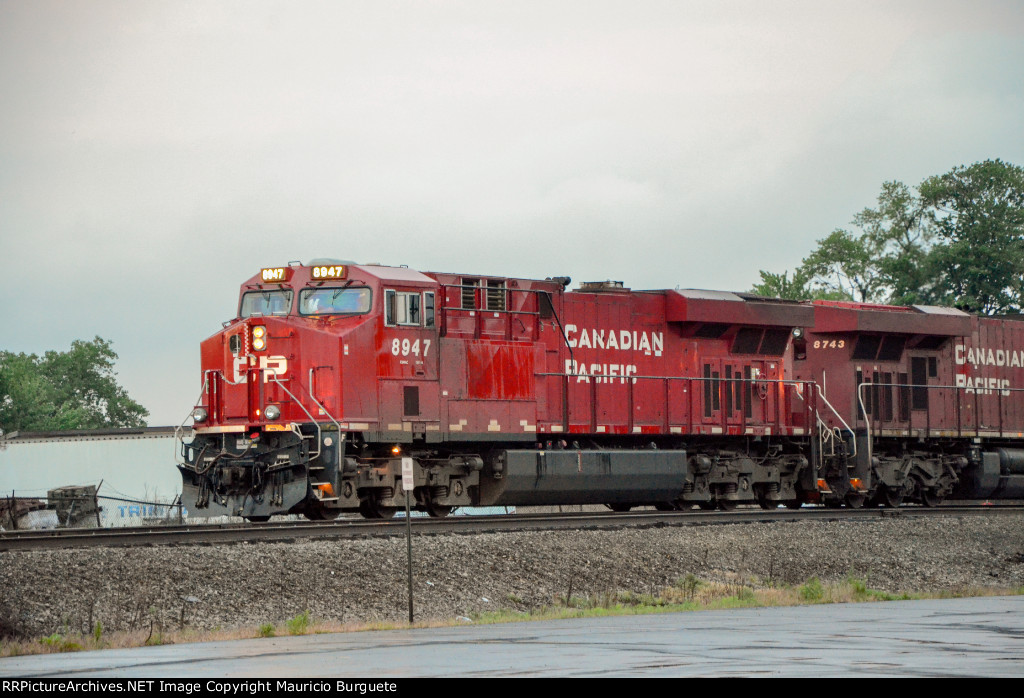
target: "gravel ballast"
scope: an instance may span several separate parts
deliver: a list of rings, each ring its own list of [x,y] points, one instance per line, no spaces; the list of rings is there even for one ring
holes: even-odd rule
[[[523,611],[551,605],[571,589],[573,596],[594,596],[622,591],[655,593],[690,573],[707,582],[800,584],[815,576],[828,584],[856,576],[872,588],[892,592],[1024,587],[1024,513],[993,516],[904,517],[842,522],[761,523],[601,530],[414,536],[414,587],[417,620],[453,620],[503,608]],[[107,631],[144,629],[156,623],[169,628],[224,629],[280,623],[308,610],[313,618],[347,623],[404,622],[408,618],[406,540],[401,537],[385,539],[333,540],[228,545],[9,552],[0,556],[0,629],[32,637],[60,632],[89,632],[98,620]]]

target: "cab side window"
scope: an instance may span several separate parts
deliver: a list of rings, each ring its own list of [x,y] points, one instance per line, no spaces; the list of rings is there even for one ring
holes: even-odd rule
[[[432,292],[427,292],[423,294],[424,322],[424,326],[429,327],[435,327],[435,304],[434,300],[435,294]]]
[[[420,326],[433,327],[435,323],[434,292],[421,293],[415,292],[404,292],[392,290],[385,290],[385,321],[388,326]]]

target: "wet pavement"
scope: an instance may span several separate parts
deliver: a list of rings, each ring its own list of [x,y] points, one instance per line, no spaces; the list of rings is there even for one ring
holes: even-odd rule
[[[440,628],[315,635],[20,657],[0,659],[0,677],[244,678],[297,677],[413,677],[792,676],[1024,676],[1024,596],[730,610]]]

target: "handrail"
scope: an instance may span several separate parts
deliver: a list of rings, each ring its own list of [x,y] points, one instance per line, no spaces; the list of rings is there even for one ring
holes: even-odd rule
[[[540,300],[541,294],[549,294],[552,292],[542,289],[501,287],[501,292],[508,295],[503,299],[502,308],[475,307],[465,308],[461,305],[448,305],[446,289],[471,289],[484,291],[484,307],[487,303],[486,294],[488,287],[477,284],[451,284],[439,283],[440,300],[437,307],[437,311],[441,318],[438,325],[442,330],[442,336],[447,335],[449,313],[461,311],[474,314],[474,336],[479,336],[482,332],[482,323],[486,313],[492,313],[503,316],[504,332],[505,338],[511,340],[513,335],[512,324],[513,319],[522,316],[531,317],[531,322],[542,323]],[[537,311],[514,308],[515,294],[525,294],[520,304],[525,306],[530,294],[537,296]],[[552,311],[561,328],[561,323],[552,303]]]
[[[264,374],[269,373],[269,379],[291,397],[293,402],[299,406],[317,430],[316,451],[310,455],[311,459],[320,456],[321,430],[318,422],[298,397],[293,394],[283,383],[273,368],[251,367],[248,369],[262,378],[268,378]],[[200,399],[205,394],[208,386],[213,385],[210,381],[210,374],[215,374],[228,385],[241,385],[249,382],[246,380],[232,381],[225,378],[221,370],[210,369],[204,372],[204,381],[200,393]],[[340,429],[340,424],[333,417],[326,408],[317,401],[310,392],[310,399],[320,407],[332,422]],[[185,422],[188,418],[187,416],[175,430],[175,438],[177,442],[183,443],[181,436]],[[177,448],[176,463],[182,465],[188,465],[181,456],[181,448]],[[339,467],[341,462],[341,451],[339,447]],[[210,405],[211,410],[215,407]]]
[[[302,403],[283,383],[278,377],[276,372],[272,369],[261,368],[257,368],[256,371],[261,373],[268,370],[272,373],[271,380],[275,383],[290,396],[295,403],[302,409],[309,418],[311,423],[316,427],[317,435],[316,442],[317,446],[315,454],[311,454],[310,459],[317,458],[320,454],[321,430],[318,422]]]
[[[687,431],[693,431],[693,394],[692,383],[712,383],[718,380],[721,390],[726,383],[735,382],[751,386],[758,385],[770,386],[774,385],[802,387],[812,385],[813,381],[806,380],[751,378],[734,378],[730,379],[698,376],[654,376],[637,374],[619,375],[587,374],[555,372],[540,372],[533,375],[540,377],[564,379],[566,385],[570,378],[585,378],[591,385],[590,395],[596,394],[597,384],[604,382],[611,383],[617,382],[621,385],[631,385],[638,380],[649,380],[664,381],[667,387],[670,381],[685,381],[692,386],[688,391],[689,398],[687,408]],[[765,420],[765,424],[778,428],[787,426],[782,423],[781,406],[782,396],[777,396],[775,400],[775,414]],[[805,404],[804,412],[808,416],[815,412],[803,397],[802,388],[798,393]],[[728,424],[729,415],[721,408],[721,427],[737,426]],[[667,424],[670,406],[666,389],[665,404],[665,419]],[[593,425],[593,409],[596,404],[592,404],[588,421]],[[747,423],[747,417],[742,413],[742,429]],[[563,397],[563,415],[569,401]],[[632,424],[632,401],[630,400],[630,416],[629,423]],[[569,424],[563,422],[563,427],[567,429]]]
[[[175,462],[178,465],[187,465],[181,453],[183,449],[183,431],[185,423],[192,415],[195,408],[192,409],[179,425],[175,428],[174,437],[176,445]],[[204,374],[204,379],[199,396],[200,399],[195,402],[200,405],[202,396],[205,394],[209,378],[208,374],[212,371],[207,370]]]
[[[854,431],[825,396],[819,384],[815,383],[818,396],[831,411],[834,416],[839,420],[852,437],[853,450],[849,455],[854,458],[857,455],[856,436]],[[816,410],[815,415],[820,425],[827,427]],[[831,435],[832,429],[826,429],[818,431],[828,431]],[[821,438],[822,449],[825,439]],[[838,430],[838,426],[834,429]],[[832,435],[830,439],[835,437]]]
[[[341,437],[341,425],[320,401],[318,401],[313,393],[313,383],[315,367],[310,367],[309,372],[308,386],[306,389],[310,398],[318,407],[334,424],[338,432],[339,442]],[[337,449],[338,457],[338,469],[339,475],[342,471],[342,450],[340,442]]]
[[[1015,388],[1000,386],[990,388],[961,385],[924,385],[904,383],[877,383],[864,381],[857,385],[857,397],[861,415],[865,424],[868,437],[868,455],[870,460],[873,452],[873,426],[869,411],[866,408],[864,387],[880,388],[903,388],[933,390],[954,390],[957,402],[956,420],[958,436],[962,437],[964,427],[961,421],[960,406],[960,395],[969,392],[974,394],[975,436],[981,429],[978,394],[982,391],[990,391],[996,394],[998,404],[997,408],[999,421],[998,432],[1001,437],[1004,433],[1003,424],[1004,394],[1024,393],[1024,388]],[[913,417],[914,407],[909,407],[907,420],[890,420],[896,424],[906,423],[908,431],[913,429]],[[931,407],[925,407],[926,418],[925,431],[931,432]],[[879,419],[878,424],[888,421]]]

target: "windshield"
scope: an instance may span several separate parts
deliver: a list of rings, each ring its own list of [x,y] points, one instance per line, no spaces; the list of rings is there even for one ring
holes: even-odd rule
[[[271,315],[283,316],[288,314],[291,306],[293,292],[290,288],[279,290],[269,290],[245,293],[242,298],[240,317],[250,317],[256,315],[266,316]]]
[[[358,288],[329,288],[303,289],[300,293],[299,312],[303,315],[352,314],[359,314],[369,312],[371,305],[371,289],[364,287]]]

